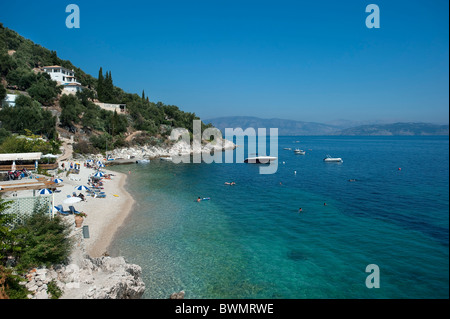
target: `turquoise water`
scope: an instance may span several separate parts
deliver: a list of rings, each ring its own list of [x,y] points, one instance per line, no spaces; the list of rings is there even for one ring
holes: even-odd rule
[[[127,223],[120,229],[110,253],[125,256],[127,260],[140,265],[147,288],[144,298],[168,298],[172,292],[184,290],[189,299],[270,298],[296,299],[309,298],[449,298],[449,137],[279,137],[279,168],[275,175],[259,175],[259,165],[245,164],[176,164],[158,161],[145,165],[116,166],[112,169],[131,174],[127,187],[137,203]],[[370,263],[380,267],[380,289],[368,289],[364,283],[368,274],[365,270]],[[343,164],[322,162],[326,154],[343,158]],[[307,151],[306,156],[296,155],[284,147],[299,147]],[[194,202],[198,196],[212,199],[200,203]],[[223,185],[234,180],[237,186]]]

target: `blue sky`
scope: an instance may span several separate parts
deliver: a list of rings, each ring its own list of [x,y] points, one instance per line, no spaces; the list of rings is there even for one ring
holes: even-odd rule
[[[203,119],[224,116],[252,116],[322,122],[343,119],[358,121],[418,121],[448,124],[449,108],[449,4],[448,0],[424,1],[373,0],[363,1],[260,1],[211,0],[117,1],[55,0],[51,1],[1,1],[0,6],[0,22],[46,48],[56,51],[61,58],[70,60],[89,74],[97,77],[100,66],[112,72],[114,84],[129,92],[141,94],[144,89],[151,101],[180,106],[182,110],[194,112]],[[81,29],[66,29],[66,6],[72,3],[78,4],[81,12]],[[381,29],[368,29],[365,24],[367,4],[376,3],[380,7]]]

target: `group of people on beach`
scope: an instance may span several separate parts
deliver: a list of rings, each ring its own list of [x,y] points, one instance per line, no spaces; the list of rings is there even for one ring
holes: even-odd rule
[[[66,163],[68,164],[68,168],[71,170],[79,170],[81,169],[81,165],[79,163],[69,162],[70,163]],[[66,170],[65,164],[63,161],[61,164],[62,169]]]

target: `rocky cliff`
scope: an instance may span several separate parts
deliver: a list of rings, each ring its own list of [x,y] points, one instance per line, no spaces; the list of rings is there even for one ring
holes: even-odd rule
[[[85,254],[81,231],[75,231],[73,235],[75,242],[74,250],[67,264],[55,266],[49,269],[44,268],[31,270],[26,277],[27,279],[25,286],[30,292],[29,299],[50,299],[52,296],[49,287],[51,283],[55,284],[63,293],[60,299],[140,299],[145,291],[145,285],[141,278],[141,267],[137,265],[127,263],[123,257],[108,257],[92,258]]]

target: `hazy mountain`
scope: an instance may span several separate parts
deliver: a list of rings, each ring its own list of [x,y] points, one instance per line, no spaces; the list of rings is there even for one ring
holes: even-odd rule
[[[372,125],[367,125],[359,126],[342,130],[333,135],[346,135],[369,136],[412,136],[417,135],[421,136],[428,135],[449,135],[449,125],[440,125],[425,123],[396,123],[392,124]]]
[[[368,125],[376,125],[389,124],[393,122],[391,121],[375,120],[370,120],[360,121],[341,119],[336,119],[338,120],[330,121],[323,124],[334,126],[340,129],[345,129],[359,126]]]
[[[269,134],[269,128],[278,128],[278,136],[311,135],[330,135],[338,132],[339,128],[334,126],[325,124],[281,119],[263,119],[255,117],[239,116],[235,117],[224,117],[204,120],[204,123],[211,123],[215,127],[221,130],[224,135],[225,131],[225,128],[241,128],[244,130],[248,128],[253,128],[256,130],[259,128],[267,128],[267,134]]]
[[[449,135],[449,125],[440,125],[425,123],[405,123],[383,124],[357,125],[352,124],[357,122],[342,120],[338,120],[332,123],[336,125],[291,120],[281,119],[264,119],[255,117],[239,116],[234,117],[223,117],[206,120],[203,123],[210,123],[224,134],[226,128],[243,128],[241,129],[253,128],[256,130],[259,128],[278,128],[278,136],[330,135],[369,136],[390,136],[398,135],[402,136],[413,135]],[[352,127],[348,126],[355,125]]]

